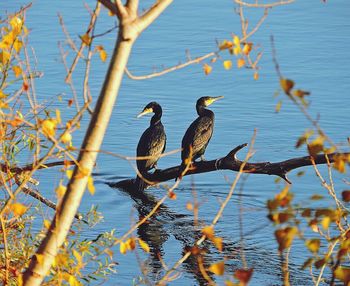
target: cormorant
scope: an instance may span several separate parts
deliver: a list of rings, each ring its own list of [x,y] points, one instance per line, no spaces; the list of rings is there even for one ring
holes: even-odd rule
[[[194,121],[192,123],[187,130],[182,140],[182,150],[181,157],[182,161],[181,170],[181,174],[183,173],[188,163],[191,163],[201,156],[202,161],[204,158],[203,156],[205,152],[207,146],[211,138],[213,133],[214,121],[214,113],[210,110],[205,108],[214,102],[224,97],[222,95],[217,97],[202,97],[197,100],[196,107],[198,118]]]
[[[164,151],[166,146],[166,136],[164,128],[161,122],[162,110],[161,106],[156,102],[148,103],[141,113],[137,116],[138,118],[146,114],[154,112],[154,114],[150,122],[150,126],[145,130],[140,139],[137,148],[137,157],[142,157],[149,156],[149,158],[137,160],[137,168],[141,175],[144,175],[148,171],[156,167],[157,162],[161,155]]]

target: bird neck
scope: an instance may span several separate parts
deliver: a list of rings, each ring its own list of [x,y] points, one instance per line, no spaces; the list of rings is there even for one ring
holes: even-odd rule
[[[160,106],[158,106],[154,108],[154,114],[152,118],[151,119],[150,125],[154,125],[160,122],[161,120],[162,114],[162,110]]]
[[[202,105],[198,105],[200,106],[196,106],[197,114],[200,116],[212,116],[214,114],[211,110],[207,109]]]

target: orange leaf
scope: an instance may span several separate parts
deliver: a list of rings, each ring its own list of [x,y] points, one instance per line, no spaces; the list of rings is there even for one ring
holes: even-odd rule
[[[285,249],[290,247],[294,238],[294,237],[298,232],[297,228],[295,227],[287,227],[285,228],[279,229],[275,231],[275,236],[277,241],[279,245],[279,251],[283,251]]]
[[[213,226],[206,226],[200,231],[210,239],[213,237],[214,237],[214,230]]]
[[[18,66],[12,66],[12,69],[14,73],[16,78],[20,76],[22,73],[22,69]]]
[[[324,141],[324,137],[320,136],[319,136],[312,142],[308,145],[308,149],[309,153],[312,157],[315,157],[318,153],[322,151],[324,147],[323,145]]]
[[[192,203],[188,202],[186,205],[186,209],[190,211],[193,211],[194,208]]]
[[[253,80],[258,80],[259,78],[259,73],[257,72],[255,72],[253,78],[255,79]]]
[[[245,45],[244,43],[243,52],[246,56],[247,55],[251,52],[252,48],[252,43],[246,43]]]
[[[134,237],[130,237],[125,243],[127,250],[134,250],[136,246],[135,238]]]
[[[294,82],[293,81],[288,79],[283,78],[280,80],[280,84],[283,90],[286,94],[290,94],[290,92],[294,86]]]
[[[14,214],[14,215],[18,216],[22,216],[28,209],[29,208],[19,203],[12,203],[14,204],[10,205],[10,208]]]
[[[233,43],[230,41],[225,40],[219,45],[219,49],[221,50],[228,49],[233,47]]]
[[[203,68],[205,75],[209,75],[211,73],[212,69],[212,67],[210,65],[206,64],[205,64],[204,63]]]
[[[237,67],[240,68],[244,66],[245,64],[245,60],[243,58],[239,58],[237,61]]]
[[[220,237],[214,237],[211,239],[217,249],[221,252],[223,248],[223,243],[222,245],[223,239]]]
[[[210,265],[210,266],[208,270],[213,273],[217,275],[222,276],[224,273],[225,268],[224,270],[224,268],[225,266],[223,261],[217,263]]]
[[[168,197],[173,200],[175,200],[177,198],[176,193],[175,193],[172,191],[171,190],[168,194]]]
[[[244,285],[246,285],[250,280],[253,273],[253,268],[249,268],[251,269],[240,269],[236,270],[234,274],[235,278],[236,278]]]
[[[84,44],[89,46],[91,43],[91,37],[87,34],[82,35],[84,36],[80,36],[81,39]]]

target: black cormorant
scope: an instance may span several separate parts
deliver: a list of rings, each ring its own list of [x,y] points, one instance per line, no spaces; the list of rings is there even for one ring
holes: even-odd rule
[[[203,156],[205,152],[207,146],[211,138],[213,133],[214,121],[214,113],[210,110],[205,108],[210,105],[214,102],[224,97],[222,96],[217,97],[202,97],[197,100],[196,107],[198,118],[194,121],[192,123],[187,130],[182,140],[182,150],[181,157],[182,161],[181,174],[183,173],[187,165],[195,160],[200,157],[203,161],[204,157]]]
[[[141,137],[138,144],[137,149],[137,157],[141,157],[150,156],[146,159],[137,160],[137,168],[141,175],[144,175],[145,173],[153,168],[156,168],[156,164],[161,155],[164,151],[166,146],[166,136],[164,128],[161,122],[162,110],[161,106],[156,102],[149,103],[137,117],[140,117],[146,114],[150,113],[154,113],[153,117],[151,118],[150,125],[144,132]]]

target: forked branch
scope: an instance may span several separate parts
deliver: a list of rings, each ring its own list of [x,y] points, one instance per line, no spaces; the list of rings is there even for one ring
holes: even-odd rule
[[[309,166],[313,165],[312,156],[304,156],[274,163],[268,162],[251,163],[247,162],[243,169],[243,173],[274,175],[283,178],[286,182],[291,183],[287,177],[287,173],[295,169],[305,166]],[[201,173],[212,172],[218,170],[226,170],[239,171],[243,161],[239,160],[236,155],[242,149],[248,145],[246,143],[236,147],[232,150],[224,157],[215,160],[194,162],[185,175],[197,174]],[[161,170],[157,170],[151,174],[149,173],[144,176],[147,181],[153,183],[148,185],[154,185],[158,183],[178,178],[181,171],[181,165]],[[350,157],[350,153],[332,153],[326,155],[320,154],[313,158],[316,165],[317,164],[327,164],[327,156],[329,161],[330,162],[334,162],[336,157],[344,155]],[[117,188],[127,189],[135,187],[135,179],[128,179],[113,183],[108,184],[112,187]]]

